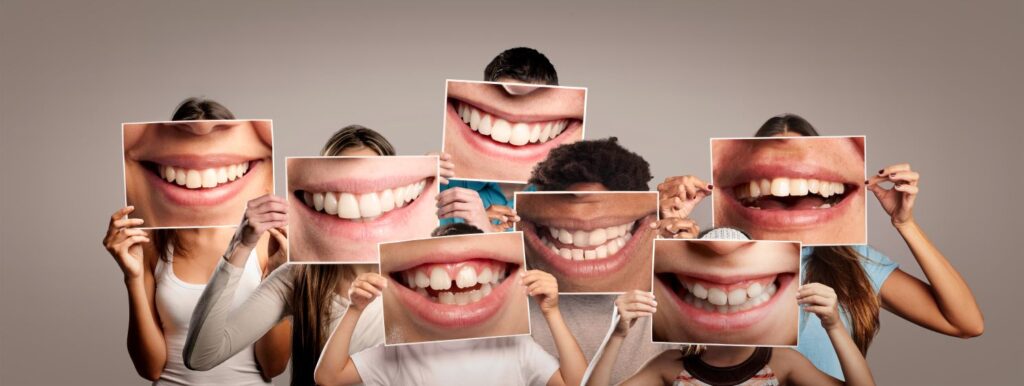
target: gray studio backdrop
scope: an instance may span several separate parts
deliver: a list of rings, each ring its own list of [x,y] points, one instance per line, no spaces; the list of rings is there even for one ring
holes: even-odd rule
[[[221,101],[242,118],[273,118],[277,170],[283,170],[285,156],[314,155],[333,130],[357,122],[385,133],[402,154],[423,154],[441,147],[443,79],[481,79],[484,65],[502,49],[525,44],[545,52],[557,67],[562,85],[588,86],[587,137],[615,136],[651,163],[656,181],[682,172],[710,178],[708,137],[750,135],[765,119],[782,112],[801,113],[827,135],[868,135],[868,170],[906,161],[923,175],[916,214],[923,227],[971,285],[986,316],[986,334],[966,341],[931,333],[883,311],[882,329],[867,357],[881,385],[1018,383],[1024,358],[1019,288],[1022,210],[1018,199],[1024,132],[1022,85],[1024,10],[1020,1],[710,2],[609,3],[592,1],[477,4],[471,1],[438,4],[373,2],[135,1],[48,2],[3,0],[0,6],[0,100],[2,192],[0,384],[142,384],[126,353],[127,298],[119,269],[100,244],[109,214],[123,204],[119,123],[168,119],[180,99],[200,95]],[[916,276],[921,271],[872,196],[869,205],[870,242]],[[695,215],[704,227],[710,226],[710,202]],[[277,173],[277,190],[284,189],[284,173]]]

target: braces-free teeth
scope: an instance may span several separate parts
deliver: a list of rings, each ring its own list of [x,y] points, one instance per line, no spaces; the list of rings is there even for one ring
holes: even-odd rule
[[[569,124],[570,119],[564,119],[542,122],[525,123],[521,122],[511,122],[495,116],[462,102],[457,102],[456,110],[463,121],[474,131],[486,136],[497,142],[520,146],[530,143],[543,143],[558,136]]]
[[[839,201],[846,190],[845,183],[811,179],[778,177],[780,178],[754,180],[747,183],[738,185],[734,190],[736,198],[751,208],[760,209],[755,203],[758,198],[765,197],[800,197],[812,195],[816,195],[828,200],[813,208],[818,209],[830,208]]]
[[[733,313],[747,310],[768,301],[777,291],[777,286],[774,281],[764,284],[755,282],[744,288],[734,288],[730,290],[710,285],[705,285],[680,280],[688,291],[682,300],[698,308],[702,308],[707,311],[722,313]]]
[[[249,165],[249,161],[218,168],[210,168],[201,170],[180,168],[167,165],[157,165],[159,176],[168,182],[183,186],[189,189],[212,188],[240,178],[248,171]]]
[[[544,244],[556,254],[568,260],[587,260],[602,259],[617,253],[631,239],[636,220],[628,223],[589,231],[564,229],[551,226],[547,227],[550,237],[541,237]],[[571,245],[578,248],[562,247],[555,244],[555,240],[564,245]]]
[[[494,287],[507,277],[507,267],[505,263],[492,261],[485,262],[446,264],[425,264],[409,270],[403,271],[397,274],[406,286],[423,296],[437,303],[463,305],[476,302],[490,294]]]
[[[400,208],[419,197],[428,182],[424,179],[418,182],[399,187],[376,192],[357,194],[342,192],[325,192],[319,193],[303,192],[303,200],[307,206],[319,211],[346,219],[372,219],[397,208]]]

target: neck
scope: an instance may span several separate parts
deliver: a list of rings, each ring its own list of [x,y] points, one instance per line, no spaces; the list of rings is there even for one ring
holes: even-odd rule
[[[726,367],[738,365],[752,356],[757,347],[721,346],[709,346],[705,352],[701,355],[700,359],[709,365],[716,367]]]
[[[192,228],[188,229],[179,229],[175,230],[176,235],[182,245],[186,246],[187,252],[187,257],[175,251],[175,256],[187,258],[197,256],[202,256],[221,257],[226,251],[226,249],[235,232],[236,228]]]

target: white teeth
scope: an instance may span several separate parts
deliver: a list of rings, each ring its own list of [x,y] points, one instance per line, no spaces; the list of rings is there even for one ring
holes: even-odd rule
[[[602,259],[616,254],[628,241],[632,236],[631,231],[637,221],[629,223],[597,229],[591,231],[581,230],[574,231],[548,226],[547,232],[541,240],[554,254],[569,260],[583,260]],[[560,244],[570,246],[554,245],[556,241]]]
[[[608,256],[608,247],[603,245],[598,247],[595,250],[596,254],[596,258],[604,258]]]
[[[587,260],[592,260],[597,258],[597,255],[595,250],[585,250],[584,253],[584,259]]]
[[[555,138],[566,128],[569,123],[567,119],[543,122],[512,122],[492,115],[467,104],[459,103],[456,110],[462,121],[466,123],[472,130],[486,136],[490,136],[494,141],[518,146],[522,146],[531,143],[543,143]]]
[[[476,277],[476,281],[482,283],[487,283],[492,281],[492,277],[494,277],[490,268],[485,266],[481,271]]]
[[[580,249],[572,249],[571,251],[572,259],[575,260],[583,260],[584,258],[584,251]]]
[[[336,215],[338,212],[338,200],[336,194],[331,192],[325,193],[324,206],[324,211],[329,214]]]
[[[558,241],[564,244],[573,244],[573,238],[572,234],[567,231],[568,230],[566,230],[562,229],[558,230]]]
[[[449,304],[447,305],[455,304],[455,297],[453,293],[451,292],[446,291],[444,292],[440,292],[438,295],[438,301],[442,304]]]
[[[774,282],[764,285],[755,282],[746,288],[735,288],[727,292],[722,289],[713,287],[707,288],[699,283],[692,283],[682,282],[688,291],[682,300],[698,308],[702,308],[710,312],[729,313],[747,310],[769,300],[777,291]]]
[[[417,270],[414,277],[415,282],[415,286],[419,288],[426,288],[431,284],[431,280],[426,273],[420,270]]]
[[[460,288],[466,288],[474,286],[477,284],[478,277],[474,269],[468,266],[463,266],[458,272],[456,276],[456,285]]]
[[[430,277],[430,288],[437,290],[446,290],[451,288],[451,279],[448,274],[446,270],[436,267],[431,270]]]
[[[571,260],[572,258],[572,250],[568,248],[560,248],[559,253],[560,257]]]
[[[525,123],[516,123],[512,128],[511,136],[509,142],[510,144],[520,146],[529,143],[530,133],[530,126]]]
[[[483,296],[486,296],[491,293],[492,289],[492,286],[489,284],[483,284],[480,290]]]
[[[585,247],[589,245],[589,233],[585,231],[581,230],[576,230],[572,235],[573,245],[579,247]]]
[[[304,203],[308,206],[313,206],[314,203],[313,194],[309,192],[303,192],[303,199]]]
[[[307,205],[318,211],[322,211],[332,215],[336,215],[340,218],[353,220],[358,219],[373,219],[397,208],[401,208],[420,196],[426,186],[426,179],[408,185],[376,192],[357,194],[342,192],[330,192],[312,193],[312,200],[306,200]]]
[[[740,185],[735,190],[736,197],[740,199],[744,199],[748,198],[755,199],[762,196],[769,195],[780,197],[793,196],[805,196],[809,194],[816,194],[826,198],[835,195],[845,193],[845,184],[838,182],[822,181],[814,179],[794,178],[781,178],[755,180],[747,183],[747,185]]]
[[[166,181],[189,189],[212,188],[243,176],[248,167],[248,162],[240,164],[225,167],[202,169],[191,169],[177,168],[167,165],[157,165],[156,169],[160,177]],[[235,170],[229,175],[228,170]]]
[[[603,244],[607,241],[607,235],[605,229],[601,228],[590,232],[589,237],[589,246],[597,246]]]

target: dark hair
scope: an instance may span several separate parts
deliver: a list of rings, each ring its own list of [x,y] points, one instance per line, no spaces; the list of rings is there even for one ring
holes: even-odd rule
[[[518,47],[503,51],[492,60],[484,69],[484,79],[488,81],[497,81],[501,78],[505,77],[514,79],[518,82],[551,85],[558,85],[557,71],[546,56],[534,49],[525,47]]]
[[[755,137],[770,137],[785,133],[795,133],[804,136],[819,136],[817,130],[805,119],[795,114],[786,113],[771,118],[764,123],[759,130],[755,133]]]
[[[484,233],[485,232],[475,226],[465,223],[452,223],[444,225],[438,227],[431,232],[431,237],[451,236],[455,235],[472,234]]]
[[[850,317],[852,337],[862,354],[866,354],[867,350],[880,327],[879,311],[880,301],[861,263],[866,257],[862,256],[850,246],[829,246],[827,247],[814,247],[806,266],[804,276],[807,283],[818,282],[834,289],[840,304]],[[766,121],[756,133],[756,137],[770,137],[785,133],[794,133],[804,136],[819,136],[818,131],[805,119],[797,115],[788,113],[773,117]]]
[[[333,134],[325,144],[321,151],[321,155],[326,156],[339,156],[344,150],[352,148],[368,148],[383,156],[392,156],[396,154],[393,146],[384,136],[373,130],[360,125],[353,124],[345,127]]]
[[[606,139],[586,140],[559,146],[550,151],[546,159],[535,166],[528,182],[541,191],[551,191],[566,190],[569,186],[579,183],[600,183],[610,191],[648,191],[648,183],[653,177],[648,163],[641,156],[622,147],[615,136]]]
[[[232,112],[223,105],[213,100],[191,97],[180,103],[172,117],[171,121],[198,120],[231,120],[236,118]]]
[[[229,120],[236,118],[227,107],[213,100],[190,97],[179,104],[172,116],[172,121],[195,120]],[[186,253],[187,249],[177,236],[174,229],[157,229],[152,232],[153,244],[159,258],[166,262],[170,260],[172,249],[180,254]]]

